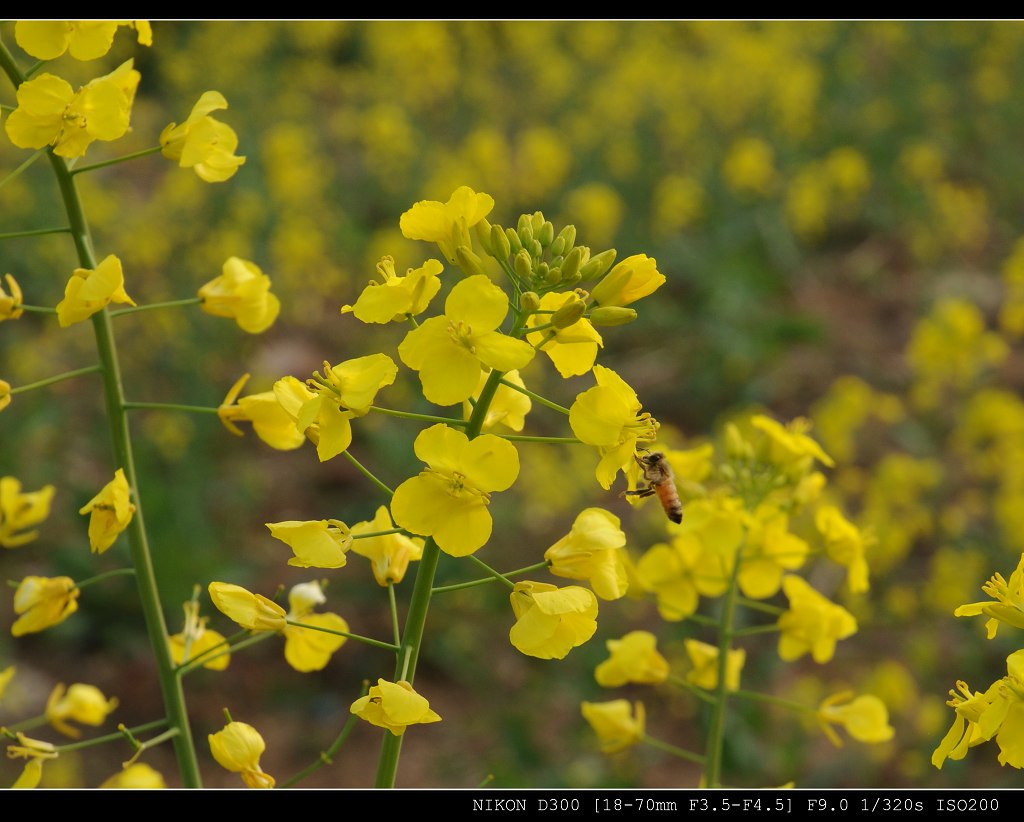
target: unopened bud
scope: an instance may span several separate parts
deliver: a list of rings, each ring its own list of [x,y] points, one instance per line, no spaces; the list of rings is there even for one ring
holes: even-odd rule
[[[540,307],[541,303],[540,296],[535,292],[529,291],[521,294],[520,299],[520,309],[524,312],[529,313],[533,313]]]
[[[637,312],[633,309],[616,306],[604,306],[593,309],[588,316],[590,320],[594,325],[601,326],[615,326],[627,324],[635,320],[637,316]]]
[[[532,222],[529,215],[521,215],[519,219],[519,223],[517,227],[517,232],[524,247],[528,247],[532,241],[534,237]]]
[[[604,275],[614,262],[617,252],[613,249],[609,249],[593,257],[584,265],[580,269],[581,279],[586,280],[596,279]]]
[[[484,251],[488,254],[493,255],[491,243],[491,224],[484,218],[482,218],[472,227],[477,240]]]
[[[490,231],[490,254],[497,259],[503,261],[507,261],[511,251],[509,242],[504,230],[499,225],[492,225]]]
[[[562,279],[568,279],[574,277],[578,272],[583,261],[585,248],[581,247],[576,247],[566,256],[561,266],[562,275]]]
[[[561,270],[558,268],[554,268],[542,263],[541,265],[545,268],[543,275],[538,270],[538,280],[542,277],[545,285],[554,285],[560,282],[561,278]]]
[[[562,252],[567,252],[573,248],[576,237],[576,229],[574,225],[567,225],[558,233],[556,240],[561,240],[563,244]]]
[[[543,247],[547,247],[550,246],[554,238],[554,225],[549,221],[544,221],[535,235]]]
[[[574,285],[582,280],[579,271],[574,273],[567,277],[563,271],[560,281],[560,285],[567,287]]]
[[[550,244],[549,251],[552,257],[560,257],[565,250],[564,240],[559,236],[554,239]]]
[[[514,268],[515,272],[520,279],[524,281],[528,281],[532,278],[533,274],[532,260],[529,254],[526,250],[522,249],[516,254],[514,261]]]
[[[539,262],[534,269],[534,279],[539,282],[546,284],[549,284],[549,272],[550,268],[547,262]]]
[[[456,250],[456,260],[458,264],[468,276],[482,275],[486,276],[480,257],[467,246],[459,246]]]
[[[563,329],[575,324],[582,318],[586,310],[586,304],[576,296],[574,296],[551,315],[551,322],[554,327],[558,329]]]
[[[531,216],[531,225],[534,236],[540,235],[539,234],[545,221],[544,214],[540,211],[536,211]]]
[[[517,232],[511,228],[505,229],[506,238],[509,244],[511,254],[517,254],[523,247]]]
[[[534,259],[540,259],[543,254],[543,249],[539,241],[534,239],[529,243],[524,243],[524,247],[531,252]]]

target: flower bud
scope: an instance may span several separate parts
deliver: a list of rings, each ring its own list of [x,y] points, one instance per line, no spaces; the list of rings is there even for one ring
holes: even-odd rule
[[[538,240],[534,239],[529,243],[523,245],[524,247],[531,252],[531,256],[535,259],[540,259],[543,254],[543,248]]]
[[[514,269],[519,278],[525,281],[531,279],[533,275],[533,269],[532,260],[529,253],[525,249],[521,249],[516,255],[514,261]]]
[[[8,273],[4,276],[10,290],[10,296],[6,293],[2,285],[0,285],[0,322],[10,319],[17,319],[22,316],[23,310],[21,307],[23,295],[18,284],[12,275]]]
[[[534,238],[532,223],[527,215],[521,215],[517,231],[520,239],[524,247],[529,247]]]
[[[540,211],[536,211],[531,216],[531,225],[534,236],[538,236],[540,233],[545,219],[543,213]]]
[[[562,305],[551,317],[551,322],[554,327],[558,329],[563,329],[573,325],[582,318],[586,310],[586,303],[577,296],[573,294],[572,298]]]
[[[552,257],[560,257],[565,249],[564,239],[560,236],[554,239],[550,245],[549,251]]]
[[[615,259],[617,252],[613,249],[609,249],[593,257],[585,264],[581,267],[580,271],[581,279],[585,280],[596,279],[604,275],[611,266]]]
[[[520,299],[520,308],[523,312],[527,312],[531,313],[536,311],[540,307],[541,303],[539,295],[535,292],[529,291],[521,294]]]
[[[546,247],[550,246],[554,238],[554,229],[553,224],[549,221],[544,221],[540,227],[536,235],[536,237],[542,246]]]
[[[566,253],[573,248],[576,237],[576,229],[574,225],[566,225],[559,233],[555,241],[561,240],[563,244],[561,253]]]
[[[489,254],[499,260],[506,261],[510,255],[511,251],[509,240],[505,233],[504,229],[497,225],[491,226],[490,247]]]
[[[553,268],[542,262],[538,268],[537,279],[541,280],[546,285],[556,285],[561,279],[561,270],[558,268]],[[539,270],[543,267],[543,273]]]
[[[570,279],[577,274],[584,259],[585,248],[581,247],[575,247],[565,257],[561,266],[562,280]]]
[[[491,243],[491,225],[485,218],[481,218],[472,228],[477,240],[484,251],[488,254],[493,254]]]
[[[615,326],[627,324],[635,320],[637,316],[637,312],[633,309],[616,306],[602,306],[592,310],[589,316],[591,323],[597,326]]]
[[[456,260],[458,264],[466,274],[468,276],[482,275],[486,276],[480,257],[467,246],[459,246],[456,250]]]
[[[505,229],[506,238],[510,246],[510,254],[517,254],[523,247],[517,232],[511,228]]]

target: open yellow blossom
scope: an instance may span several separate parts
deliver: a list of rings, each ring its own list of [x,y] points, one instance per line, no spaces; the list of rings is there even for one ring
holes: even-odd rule
[[[76,60],[89,61],[103,56],[110,50],[118,27],[127,26],[136,30],[138,43],[150,47],[152,43],[152,31],[149,22],[144,20],[128,21],[81,20],[75,21],[49,20],[27,21],[23,20],[15,23],[15,41],[25,52],[40,60],[53,60],[67,52]]]
[[[719,649],[715,646],[693,639],[688,639],[684,642],[687,655],[693,667],[686,675],[686,680],[690,683],[706,690],[715,690],[718,686]],[[744,649],[730,649],[727,655],[726,666],[725,686],[728,691],[735,691],[739,689],[741,672],[745,662],[746,653]]]
[[[221,731],[208,735],[209,746],[214,759],[226,770],[240,774],[243,781],[249,788],[273,788],[275,784],[274,778],[262,770],[259,763],[260,756],[264,753],[266,745],[262,737],[254,727],[243,722],[231,721]]]
[[[183,606],[185,614],[184,626],[182,631],[167,638],[174,665],[182,665],[196,658],[204,657],[203,667],[215,671],[225,670],[231,661],[226,638],[217,631],[205,628],[209,617],[199,617],[199,603],[195,601],[186,601]],[[218,647],[217,653],[212,651]]]
[[[529,396],[506,385],[499,384],[489,405],[482,426],[482,431],[490,431],[501,426],[513,431],[522,431],[525,424],[525,418],[532,408],[532,403]],[[481,371],[477,389],[463,404],[463,417],[466,421],[471,418],[476,402],[487,381],[490,372]],[[517,369],[505,373],[502,379],[525,389],[525,384]]]
[[[385,728],[396,736],[402,736],[409,725],[416,724],[427,724],[441,721],[441,717],[429,707],[429,701],[414,690],[411,684],[406,681],[391,682],[380,678],[376,686],[371,686],[367,695],[356,700],[350,707],[351,713],[379,727]]]
[[[863,593],[869,589],[868,570],[865,552],[867,542],[864,535],[854,524],[847,520],[835,506],[826,505],[819,507],[815,514],[815,525],[825,540],[826,552],[830,558],[848,569],[847,582],[851,593]]]
[[[19,319],[25,311],[21,308],[23,295],[19,285],[12,275],[8,273],[5,278],[11,293],[7,294],[3,287],[0,285],[0,321]]]
[[[595,680],[603,687],[618,687],[628,683],[649,684],[657,684],[665,681],[669,674],[669,663],[656,649],[656,637],[648,631],[631,631],[619,639],[612,639],[605,642],[610,654],[610,658],[599,664],[595,670]]]
[[[68,688],[62,684],[56,685],[48,698],[45,710],[46,718],[55,729],[66,736],[78,739],[81,735],[81,731],[68,724],[71,720],[86,725],[97,727],[103,724],[109,714],[116,709],[119,701],[115,698],[107,699],[96,686],[76,682]]]
[[[166,782],[161,774],[146,763],[134,763],[106,780],[98,786],[102,789],[163,789],[167,788]]]
[[[270,291],[271,285],[270,279],[255,263],[233,256],[223,263],[221,275],[203,285],[198,291],[202,310],[214,316],[233,318],[242,330],[254,334],[263,332],[273,324],[280,312],[280,300]]]
[[[64,79],[48,73],[41,74],[21,84],[17,90],[18,106],[5,122],[5,129],[12,143],[21,148],[38,149],[50,145],[57,156],[72,158],[82,156],[93,141],[113,141],[128,132],[132,104],[141,75],[133,69],[133,61],[129,60],[107,75],[94,79],[76,92]]]
[[[327,602],[319,583],[314,581],[293,586],[289,593],[289,607],[288,619],[328,630],[318,630],[287,624],[283,631],[285,639],[285,659],[292,668],[300,672],[309,672],[321,670],[329,663],[332,654],[348,641],[346,637],[328,631],[348,633],[349,629],[348,622],[338,615],[330,612],[318,613],[313,610],[316,606]]]
[[[78,511],[81,515],[90,514],[89,531],[90,546],[93,553],[103,553],[111,547],[119,534],[126,529],[133,517],[135,507],[130,500],[130,489],[123,469],[119,468],[115,473],[113,480],[109,483],[91,500]]]
[[[515,584],[510,600],[516,621],[509,633],[510,643],[524,654],[543,659],[562,659],[574,648],[588,641],[595,634],[598,609],[597,599],[590,590],[577,586],[559,587],[544,583],[523,581]]]
[[[244,374],[231,388],[218,409],[218,416],[226,428],[237,436],[243,436],[243,432],[234,424],[238,422],[250,422],[257,436],[268,445],[278,450],[292,450],[299,447],[305,440],[305,436],[296,429],[294,419],[281,404],[273,390],[238,398],[239,394],[249,378],[250,374]]]
[[[373,520],[354,524],[350,532],[354,538],[350,549],[355,553],[369,559],[376,582],[383,587],[402,582],[410,562],[421,559],[424,542],[421,538],[412,538],[400,533],[384,533],[379,536],[360,536],[364,534],[392,531],[394,527],[387,506],[379,506]]]
[[[24,733],[19,732],[15,735],[18,741],[18,745],[8,745],[7,756],[12,759],[23,758],[27,760],[26,764],[21,774],[11,787],[18,789],[31,789],[37,787],[41,781],[43,761],[58,758],[59,754],[55,747],[52,743],[27,737]]]
[[[47,485],[38,491],[22,493],[20,483],[15,477],[5,476],[0,479],[0,546],[7,548],[17,548],[37,539],[38,530],[29,530],[49,517],[51,501],[55,491],[54,485]]]
[[[601,752],[609,754],[619,752],[641,742],[645,734],[645,712],[643,704],[639,701],[632,705],[625,698],[601,703],[582,702],[581,707],[582,715],[598,735]]]
[[[286,624],[286,613],[282,607],[261,595],[252,593],[240,586],[215,581],[210,583],[208,590],[215,607],[242,627],[254,631],[282,631]]]
[[[769,417],[755,414],[750,420],[752,427],[767,434],[767,446],[766,459],[784,470],[797,468],[803,470],[809,468],[814,459],[831,468],[835,463],[824,451],[819,444],[804,433],[810,428],[809,422],[801,417],[784,426]]]
[[[591,292],[591,296],[596,303],[602,306],[626,306],[651,294],[667,281],[665,276],[656,270],[657,261],[644,254],[637,254],[624,259],[615,265]]]
[[[518,453],[511,443],[494,435],[484,434],[470,441],[463,432],[438,423],[420,432],[414,443],[415,455],[429,466],[418,475],[403,482],[395,491],[391,504],[392,515],[399,526],[415,534],[433,537],[441,550],[453,556],[465,556],[478,550],[490,537],[493,523],[488,508],[491,493],[510,488],[520,473]]]
[[[444,316],[432,317],[408,333],[398,349],[402,362],[419,373],[424,395],[429,401],[438,405],[452,405],[468,399],[478,387],[481,365],[502,372],[522,368],[534,358],[534,349],[526,341],[507,336],[497,330],[508,312],[508,296],[485,275],[475,275],[458,282],[446,298]]]
[[[635,463],[634,455],[639,445],[654,441],[659,425],[648,412],[641,413],[642,406],[634,390],[612,370],[596,364],[592,369],[598,385],[579,394],[570,409],[569,422],[574,434],[583,442],[597,447],[601,458],[596,470],[596,478],[603,488],[609,489],[617,474]]]
[[[987,637],[992,640],[997,634],[999,624],[1003,623],[1018,628],[1024,628],[1024,554],[1022,554],[1017,566],[1008,581],[999,573],[994,574],[982,587],[983,592],[992,597],[991,601],[971,603],[959,606],[954,612],[956,617],[984,615],[989,617],[986,623]]]
[[[9,383],[4,380],[0,379],[0,411],[1,411],[11,404],[11,387]]]
[[[439,260],[429,259],[418,268],[410,268],[404,276],[396,275],[394,267],[394,258],[385,255],[376,266],[380,281],[371,281],[359,296],[354,305],[346,305],[341,308],[341,313],[353,313],[355,317],[365,323],[383,323],[404,321],[410,316],[416,316],[423,312],[440,289],[441,284],[439,276],[443,270],[443,265]]]
[[[20,616],[11,627],[12,636],[16,637],[41,631],[60,623],[77,610],[80,590],[71,578],[65,576],[52,578],[29,576],[22,580],[15,592],[13,603],[15,613]]]
[[[566,378],[585,374],[593,368],[599,347],[603,347],[603,339],[588,319],[581,317],[565,327],[556,327],[528,333],[526,339],[549,357],[562,377]],[[540,309],[555,312],[580,299],[575,292],[565,293],[551,292],[543,295],[540,302]],[[527,321],[528,329],[552,321],[552,314],[531,314]],[[580,308],[585,308],[581,301]]]
[[[789,608],[777,621],[781,632],[778,647],[779,657],[785,661],[794,661],[809,652],[817,663],[822,664],[832,659],[837,641],[853,635],[857,630],[857,621],[847,610],[833,603],[813,588],[801,576],[789,575],[783,580],[783,590],[789,600]]]
[[[872,695],[862,695],[855,698],[853,693],[848,691],[829,696],[820,704],[817,715],[821,728],[836,747],[842,746],[842,740],[831,726],[839,725],[845,728],[853,739],[866,743],[880,743],[892,739],[895,732],[888,722],[888,711],[881,699]]]
[[[754,599],[764,599],[775,595],[780,587],[786,570],[796,570],[804,564],[809,550],[807,543],[789,531],[788,516],[771,505],[761,504],[756,510],[748,525],[748,532],[743,553],[743,560],[738,573],[738,582],[744,595]]]
[[[60,301],[56,307],[59,325],[63,328],[87,319],[112,302],[134,306],[135,302],[125,293],[122,263],[115,255],[108,255],[94,270],[79,268],[74,270],[66,286],[64,299]]]
[[[494,198],[484,193],[478,193],[465,185],[455,190],[446,204],[436,201],[419,201],[400,216],[400,229],[405,238],[436,243],[447,260],[453,264],[457,264],[456,249],[461,246],[472,248],[472,241],[469,230],[489,214],[494,206]]]
[[[982,733],[979,723],[992,704],[994,691],[999,682],[993,684],[987,691],[972,692],[965,681],[957,681],[957,690],[949,690],[950,698],[946,704],[955,710],[955,718],[953,724],[932,754],[931,763],[940,770],[946,759],[960,760],[965,757],[969,748],[981,744],[991,737]]]
[[[298,396],[288,383],[275,383],[275,395],[286,412],[294,416],[296,430],[309,436],[309,429],[315,429],[318,456],[321,461],[329,460],[348,449],[352,441],[351,419],[367,415],[379,390],[393,383],[397,373],[397,365],[386,354],[378,353],[345,361],[334,366],[325,361],[322,376],[318,371],[308,383],[310,396],[295,408]]]
[[[589,581],[596,595],[605,600],[615,600],[625,595],[628,585],[623,549],[626,542],[625,533],[620,529],[620,519],[602,508],[587,508],[577,516],[570,532],[548,548],[543,558],[550,563],[550,570],[553,575],[572,579]]]
[[[204,182],[222,182],[231,178],[245,161],[246,157],[234,155],[238,145],[238,136],[232,128],[210,116],[211,112],[228,108],[227,100],[218,91],[208,91],[203,93],[185,122],[181,124],[172,123],[165,127],[159,137],[162,153],[167,158],[178,161],[181,168],[192,168]]]
[[[287,521],[276,523],[265,523],[273,537],[283,542],[293,550],[295,556],[288,560],[288,564],[299,567],[332,568],[344,567],[346,563],[346,553],[352,546],[353,541],[349,528],[345,523],[333,519],[316,521]]]

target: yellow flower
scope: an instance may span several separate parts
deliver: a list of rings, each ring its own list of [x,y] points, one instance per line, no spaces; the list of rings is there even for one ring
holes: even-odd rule
[[[139,44],[148,46],[152,45],[152,33],[149,21],[111,21],[89,20],[75,21],[43,20],[39,21],[18,21],[15,25],[15,40],[26,53],[41,60],[53,60],[67,52],[76,60],[85,61],[93,60],[103,56],[110,50],[117,29],[122,25],[136,29]]]
[[[781,660],[793,661],[810,652],[815,662],[822,664],[832,659],[837,641],[853,635],[857,630],[856,620],[847,610],[833,603],[814,589],[801,577],[790,575],[783,580],[783,590],[789,600],[789,609],[777,621],[781,632],[778,649]]]
[[[93,80],[76,93],[66,81],[52,74],[44,73],[21,84],[17,90],[18,107],[7,119],[5,126],[9,138],[17,147],[38,149],[51,144],[56,155],[71,158],[82,156],[93,140],[112,141],[127,133],[135,92],[141,77],[129,60],[109,74]]]
[[[283,631],[286,624],[286,613],[282,607],[262,595],[254,594],[239,586],[215,581],[210,583],[208,590],[214,605],[223,613],[242,627],[254,631]]]
[[[446,299],[444,316],[432,317],[408,333],[399,347],[399,355],[406,365],[419,373],[424,395],[429,401],[438,405],[452,405],[468,399],[478,387],[481,365],[502,372],[522,368],[534,358],[534,348],[525,341],[507,336],[497,330],[508,312],[508,296],[485,275],[474,275],[456,284]]]
[[[653,442],[660,424],[646,412],[641,413],[642,407],[635,391],[612,370],[596,364],[592,370],[598,385],[579,394],[570,409],[569,422],[574,434],[583,442],[597,447],[601,458],[596,470],[596,478],[603,488],[609,489],[618,472],[634,464],[634,455],[639,443]]]
[[[983,615],[990,617],[986,623],[987,636],[990,640],[996,636],[1000,622],[1019,628],[1024,628],[1024,554],[1022,554],[1017,566],[1008,581],[999,573],[994,574],[982,587],[983,592],[991,597],[992,601],[972,603],[959,606],[954,612],[956,617]]]
[[[351,548],[353,552],[369,559],[376,582],[383,587],[401,582],[405,575],[409,562],[419,560],[422,556],[424,541],[418,538],[412,538],[400,533],[394,533],[371,537],[361,537],[362,534],[392,531],[394,527],[387,506],[379,506],[373,520],[357,523],[352,526],[351,533],[354,538]]]
[[[41,780],[43,760],[57,759],[59,754],[52,743],[27,737],[19,731],[16,735],[19,745],[8,745],[7,754],[10,759],[21,758],[28,760],[21,774],[11,787],[19,789],[31,789],[37,787]]]
[[[820,705],[817,714],[818,720],[824,732],[837,747],[842,746],[842,741],[831,725],[841,725],[856,740],[867,743],[879,743],[891,740],[895,732],[888,722],[888,711],[881,699],[872,695],[864,695],[854,698],[852,692],[847,691],[829,696]]]
[[[752,426],[766,434],[768,439],[768,451],[766,459],[784,470],[797,467],[802,470],[809,467],[814,459],[831,468],[835,463],[823,450],[820,445],[804,433],[811,427],[806,419],[800,418],[793,420],[788,426],[784,426],[772,419],[762,415],[754,415],[750,421]]]
[[[4,693],[8,685],[13,678],[16,670],[15,666],[12,665],[0,671],[0,702],[2,702]]]
[[[21,774],[11,786],[12,789],[32,789],[38,787],[41,781],[43,760],[42,758],[30,758],[26,763]]]
[[[237,398],[249,378],[250,374],[244,374],[231,388],[218,409],[218,416],[226,428],[232,433],[243,437],[243,433],[234,423],[243,421],[252,423],[253,429],[259,438],[274,449],[281,450],[292,450],[299,447],[305,440],[304,435],[296,429],[294,419],[282,406],[273,391],[269,391]]]
[[[744,596],[756,599],[764,599],[775,595],[780,588],[785,571],[799,569],[803,564],[809,550],[808,543],[788,531],[788,516],[771,505],[763,504],[758,506],[749,524],[742,563],[738,573],[738,581]]]
[[[7,320],[12,320],[20,318],[24,312],[21,307],[23,295],[19,285],[12,275],[8,273],[5,277],[11,292],[9,296],[0,285],[0,322]]]
[[[62,684],[56,685],[48,698],[45,710],[46,718],[55,729],[66,736],[78,739],[82,732],[67,723],[72,720],[87,725],[97,727],[103,723],[111,712],[116,709],[119,701],[115,698],[107,699],[97,687],[81,683],[76,683],[67,688]]]
[[[500,425],[514,431],[522,431],[525,423],[525,417],[531,409],[532,403],[528,396],[503,384],[499,384],[487,411],[482,427],[483,431],[490,431]],[[468,421],[471,417],[475,403],[487,380],[490,372],[481,371],[477,388],[470,398],[463,403],[463,418]],[[505,373],[502,379],[522,388],[526,387],[517,369]]]
[[[452,556],[465,556],[474,552],[486,543],[492,530],[492,519],[488,509],[491,492],[507,490],[515,481],[519,472],[518,452],[511,443],[493,435],[485,434],[471,440],[462,432],[440,423],[420,432],[414,443],[415,455],[429,466],[417,476],[403,482],[395,491],[391,505],[392,515],[399,526],[415,534],[433,536],[439,548]]]
[[[490,195],[475,192],[465,185],[455,190],[447,204],[436,201],[419,201],[400,216],[400,226],[403,236],[410,239],[437,243],[445,258],[452,264],[456,264],[456,249],[461,246],[472,248],[472,240],[468,231],[491,212],[495,202]]]
[[[106,780],[98,787],[102,789],[165,789],[167,785],[162,775],[146,763],[134,763]]]
[[[350,712],[374,725],[387,729],[395,736],[402,736],[410,724],[426,724],[441,721],[441,717],[434,711],[430,709],[428,700],[416,692],[409,682],[402,680],[397,683],[378,678],[378,684],[370,687],[368,695],[358,699],[351,705]]]
[[[582,715],[598,735],[601,752],[609,754],[619,752],[641,742],[645,734],[645,712],[643,704],[638,701],[632,707],[628,700],[620,699],[601,703],[582,702],[581,707]]]
[[[60,301],[56,307],[59,324],[62,328],[87,319],[112,302],[134,306],[135,302],[125,293],[122,263],[115,255],[108,255],[94,270],[79,268],[74,270],[66,286],[64,299]]]
[[[49,516],[51,500],[55,492],[54,486],[48,485],[35,492],[21,493],[21,483],[15,478],[8,476],[0,478],[0,546],[7,548],[14,548],[22,546],[36,539],[38,535],[38,530],[27,530],[40,523]]]
[[[362,292],[354,305],[346,305],[341,308],[341,313],[352,313],[364,323],[383,323],[404,321],[410,316],[415,316],[423,312],[440,288],[441,283],[438,275],[443,271],[442,262],[430,258],[418,268],[408,270],[405,276],[396,275],[392,256],[383,256],[376,268],[381,282],[372,281]]]
[[[0,380],[0,411],[6,408],[11,403],[11,387],[9,383],[1,379]]]
[[[591,591],[578,586],[559,588],[553,585],[528,581],[516,583],[510,599],[516,622],[509,632],[510,643],[524,654],[543,659],[562,659],[574,648],[588,641],[595,634],[598,608],[597,599]]]
[[[657,261],[642,254],[629,257],[617,263],[591,292],[591,296],[596,303],[602,306],[626,306],[651,294],[666,282],[666,277],[656,270]]]
[[[291,667],[300,672],[309,672],[323,669],[328,663],[333,653],[348,640],[344,636],[287,624],[283,630],[285,641],[285,659]],[[296,584],[289,592],[290,609],[287,618],[304,624],[347,633],[349,629],[348,623],[339,615],[332,613],[314,613],[313,608],[327,601],[318,582]]]
[[[563,378],[585,374],[593,368],[599,347],[603,347],[603,340],[589,320],[581,317],[563,328],[558,326],[527,334],[527,341],[547,355]],[[564,293],[549,292],[541,298],[540,309],[555,312],[577,303],[585,308],[576,292]],[[527,321],[528,328],[548,323],[554,314],[531,314]]]
[[[77,610],[80,591],[71,578],[67,576],[52,578],[29,576],[23,579],[16,590],[13,603],[15,612],[19,617],[12,626],[11,633],[16,637],[41,631],[60,623]]]
[[[273,537],[287,544],[293,551],[295,556],[288,560],[288,564],[299,567],[332,568],[344,567],[347,561],[345,554],[352,546],[352,537],[348,526],[337,520],[321,520],[319,521],[287,521],[276,523],[265,523]]]
[[[254,263],[232,255],[222,266],[222,274],[201,287],[198,292],[202,310],[214,316],[233,318],[241,329],[249,333],[260,333],[270,327],[276,319],[280,310],[280,303],[277,297],[270,292],[271,281]]]
[[[596,595],[606,600],[615,600],[625,595],[628,585],[623,549],[627,539],[620,527],[620,520],[609,512],[600,508],[588,508],[578,515],[569,534],[561,538],[545,552],[544,557],[550,564],[550,572],[557,576],[579,580],[588,580]]]
[[[993,684],[986,692],[972,692],[966,682],[958,681],[956,685],[959,692],[953,690],[949,691],[951,699],[947,701],[947,705],[954,708],[955,716],[953,725],[932,753],[931,762],[935,768],[941,769],[946,759],[960,760],[965,757],[969,748],[980,744],[991,737],[982,734],[979,724],[992,702],[992,696],[998,682]]]
[[[168,642],[173,662],[178,666],[204,655],[203,667],[213,670],[225,670],[231,661],[226,638],[218,632],[206,628],[207,617],[199,618],[199,602],[189,601],[183,604],[185,615],[183,631],[168,637]],[[217,654],[211,652],[217,646],[222,646]]]
[[[245,723],[233,721],[227,724],[221,731],[208,735],[209,746],[214,759],[228,771],[239,773],[246,786],[253,788],[272,788],[275,784],[275,779],[260,768],[259,760],[266,747],[263,739],[255,728]]]
[[[710,691],[718,688],[719,649],[715,646],[692,639],[688,639],[684,642],[688,658],[693,666],[686,676],[686,680],[696,686]],[[727,691],[735,691],[739,689],[741,672],[745,662],[745,649],[732,649],[727,653],[725,682]]]
[[[237,135],[231,127],[211,117],[210,112],[227,108],[228,104],[223,95],[216,91],[207,91],[202,94],[186,121],[180,125],[172,123],[165,127],[159,137],[163,155],[169,159],[178,160],[181,168],[193,168],[198,176],[206,182],[223,182],[232,177],[240,166],[245,163],[246,157],[234,155],[238,145]]]
[[[91,500],[78,511],[81,515],[90,514],[90,519],[88,532],[92,553],[102,553],[109,549],[120,533],[126,529],[132,519],[136,507],[130,501],[130,488],[123,470],[118,468],[113,479]]]
[[[848,569],[847,580],[851,593],[863,593],[869,589],[868,568],[865,556],[866,541],[864,535],[833,506],[823,506],[815,513],[815,525],[824,538],[826,545],[826,552],[830,558]]]
[[[652,633],[645,631],[632,631],[621,638],[608,640],[606,644],[610,654],[610,658],[599,664],[595,670],[595,680],[603,687],[618,687],[628,683],[649,684],[657,684],[665,681],[669,674],[669,663],[656,649],[656,638]]]

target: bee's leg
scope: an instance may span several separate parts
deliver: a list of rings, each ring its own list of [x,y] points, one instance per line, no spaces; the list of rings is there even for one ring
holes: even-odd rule
[[[657,489],[653,486],[649,486],[645,488],[633,490],[632,491],[628,490],[621,492],[621,496],[637,496],[642,498],[654,495]]]

